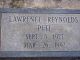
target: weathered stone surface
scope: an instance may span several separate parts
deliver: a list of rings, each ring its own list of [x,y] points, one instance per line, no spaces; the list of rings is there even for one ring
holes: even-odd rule
[[[0,13],[0,32],[1,30],[1,23],[2,13]],[[0,33],[0,51],[1,49],[1,31]]]
[[[80,14],[29,14],[13,13],[2,13],[1,26],[1,51],[80,51]]]
[[[80,9],[80,0],[0,0],[0,8],[56,8],[69,9]]]

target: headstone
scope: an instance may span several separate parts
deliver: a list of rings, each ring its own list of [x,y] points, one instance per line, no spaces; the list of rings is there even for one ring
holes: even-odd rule
[[[41,57],[47,56],[45,57],[58,56],[56,57],[61,56],[80,56],[80,34],[79,36],[80,32],[80,10],[74,10],[58,9],[0,9],[1,14],[0,12],[1,29],[1,39],[0,44],[1,42],[0,49],[0,57],[29,57],[33,56],[31,57],[38,57],[43,56]]]

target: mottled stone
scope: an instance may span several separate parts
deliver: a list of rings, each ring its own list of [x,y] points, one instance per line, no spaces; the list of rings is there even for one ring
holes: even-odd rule
[[[68,9],[80,9],[80,0],[0,0],[0,8],[55,8]]]

